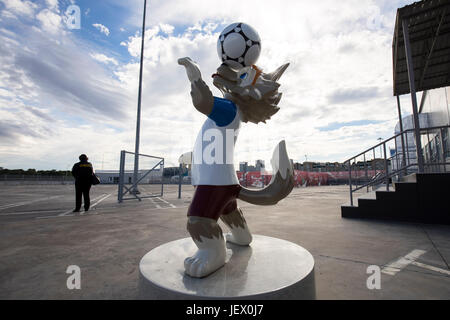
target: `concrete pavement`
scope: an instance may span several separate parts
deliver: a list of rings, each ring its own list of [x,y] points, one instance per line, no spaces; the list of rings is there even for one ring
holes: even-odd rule
[[[117,203],[117,186],[100,185],[93,187],[91,195],[92,203],[102,200],[86,214],[72,215],[74,198],[73,185],[35,186],[0,186],[0,299],[136,299],[139,275],[138,263],[146,252],[166,242],[186,237],[186,211],[194,189],[190,186],[184,186],[182,200],[177,199],[177,186],[165,186],[165,197]],[[289,197],[273,207],[261,207],[240,203],[252,233],[281,238],[301,245],[312,253],[316,262],[316,286],[318,299],[450,299],[450,226],[342,219],[340,215],[340,205],[348,202],[348,186],[323,186],[295,189]],[[421,250],[422,254],[414,261],[407,260],[393,275],[381,273],[381,289],[368,290],[366,283],[368,278],[367,268],[371,265],[379,266],[380,270],[399,261],[415,250]],[[78,265],[81,269],[81,290],[68,290],[66,284],[68,276],[66,270],[69,265]]]

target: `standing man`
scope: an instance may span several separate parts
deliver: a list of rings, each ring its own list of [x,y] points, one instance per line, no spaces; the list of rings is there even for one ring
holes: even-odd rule
[[[93,168],[91,163],[88,162],[88,157],[84,154],[79,156],[80,162],[74,164],[72,170],[72,174],[75,178],[76,200],[76,206],[74,212],[80,212],[82,194],[84,199],[84,207],[85,211],[88,211],[90,206],[90,198],[89,194],[92,183]]]

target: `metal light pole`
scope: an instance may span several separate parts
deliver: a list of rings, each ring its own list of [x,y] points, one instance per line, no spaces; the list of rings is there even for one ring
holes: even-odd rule
[[[145,28],[146,8],[146,4],[147,0],[144,0],[143,22],[142,31],[141,49],[140,64],[139,84],[138,97],[137,117],[136,128],[135,156],[134,166],[133,181],[133,193],[139,193],[137,186],[139,166],[139,154],[140,132],[141,105],[142,83],[143,66],[144,48]]]
[[[402,155],[402,159],[401,166],[404,167],[406,166],[405,149],[405,144],[403,130],[403,126],[401,110],[400,99],[398,95],[396,96],[397,100],[397,105],[399,120],[399,127],[401,134],[401,139]],[[404,173],[406,176],[407,171],[406,167]],[[397,149],[396,152],[397,154]]]
[[[382,149],[381,144],[380,147],[380,158],[383,158]],[[383,138],[379,137],[377,140],[381,143],[383,140]]]
[[[412,103],[414,126],[415,137],[417,156],[418,172],[423,174],[424,170],[424,163],[420,132],[420,124],[418,112],[416,92],[414,68],[412,58],[411,46],[410,42],[408,24],[408,22],[405,18],[402,22],[402,26],[404,38],[405,53],[407,65],[408,74],[410,91]]]
[[[182,180],[183,174],[183,165],[184,164],[180,163],[179,168],[179,186],[178,195],[178,199],[181,199]]]

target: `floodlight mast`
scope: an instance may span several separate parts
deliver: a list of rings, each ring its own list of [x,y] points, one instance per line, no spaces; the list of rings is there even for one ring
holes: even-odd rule
[[[139,165],[139,155],[140,133],[141,107],[141,102],[142,84],[143,66],[144,48],[145,28],[146,8],[146,4],[147,0],[144,0],[143,20],[142,33],[141,45],[140,68],[139,80],[138,99],[137,115],[136,128],[135,155],[134,167],[133,180],[133,187],[132,192],[137,193],[139,192],[137,188],[138,177]]]

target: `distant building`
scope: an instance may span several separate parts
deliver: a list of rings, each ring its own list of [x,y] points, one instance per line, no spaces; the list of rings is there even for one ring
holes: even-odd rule
[[[263,160],[256,160],[255,167],[257,171],[265,170],[265,161]]]
[[[337,162],[328,162],[324,165],[326,165],[326,168],[325,168],[327,172],[333,172],[344,171],[346,170],[345,166],[341,163]]]
[[[303,164],[301,163],[296,162],[293,164],[294,170],[304,171],[303,166]]]
[[[313,163],[313,171],[316,172],[325,172],[326,170],[326,164],[321,162],[317,162]]]
[[[402,166],[402,161],[409,164],[417,164],[417,154],[414,133],[415,132],[411,131],[404,135],[404,141],[405,155],[403,159],[402,139],[400,135],[396,139],[396,157],[394,157],[392,164],[392,168],[394,171],[398,169]],[[408,130],[414,128],[414,122],[412,114],[402,118],[403,130]],[[429,127],[429,118],[427,113],[423,113],[418,114],[419,118],[420,127],[423,128]],[[395,134],[400,133],[400,125],[398,121],[395,127]],[[413,166],[408,169],[409,172],[416,172],[418,167]]]
[[[95,174],[99,177],[101,184],[119,184],[119,170],[95,170]],[[140,183],[142,184],[157,183],[161,183],[162,176],[161,172],[159,168],[153,170],[149,173],[143,178]],[[124,184],[131,184],[133,180],[133,170],[125,170],[124,175]],[[149,170],[139,170],[138,178],[144,176]]]
[[[247,172],[248,162],[240,162],[239,165],[239,171],[242,172]]]
[[[313,171],[314,163],[315,162],[309,162],[305,161],[304,163],[303,161],[303,167],[304,171],[311,172]]]
[[[315,172],[334,172],[347,171],[348,169],[343,163],[337,162],[318,162],[306,161],[302,163],[298,162],[294,162],[291,158],[290,161],[294,169],[298,171]],[[239,172],[246,172],[261,171],[261,169],[265,168],[265,162],[262,160],[257,160],[254,166],[249,166],[247,162],[240,162],[239,167]],[[369,160],[366,164],[367,169],[373,166]],[[361,162],[357,165],[363,169],[364,169],[364,163]]]

